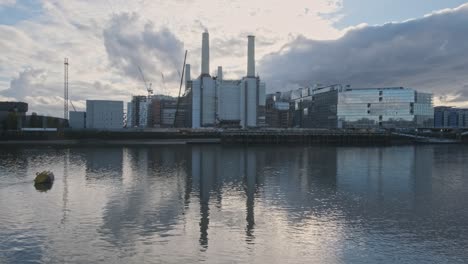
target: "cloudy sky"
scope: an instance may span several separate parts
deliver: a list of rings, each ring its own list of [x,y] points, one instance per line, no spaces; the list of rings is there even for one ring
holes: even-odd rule
[[[21,100],[29,103],[31,111],[58,116],[62,116],[63,98],[63,58],[69,58],[70,97],[77,110],[84,110],[85,99],[111,99],[128,101],[132,95],[147,94],[138,71],[139,66],[156,92],[175,95],[178,90],[179,73],[182,67],[184,51],[188,49],[188,61],[192,66],[192,76],[199,76],[201,33],[206,30],[210,31],[211,59],[211,70],[222,64],[226,78],[237,78],[245,75],[247,35],[256,34],[257,72],[267,82],[268,92],[280,91],[303,85],[340,83],[360,87],[387,86],[406,86],[434,93],[436,104],[468,106],[468,4],[459,0],[223,0],[92,0],[0,0],[0,100]]]

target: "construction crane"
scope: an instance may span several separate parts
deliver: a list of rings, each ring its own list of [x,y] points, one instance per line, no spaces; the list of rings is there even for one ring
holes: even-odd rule
[[[76,109],[73,104],[71,100],[70,99],[70,103],[75,112],[76,112]]]
[[[147,83],[142,70],[141,70],[140,66],[137,66],[142,79],[144,83],[148,93],[148,98],[150,98],[153,94],[152,83]]]
[[[182,69],[182,75],[181,75],[179,91],[177,101],[176,110],[174,118],[174,123],[173,125],[175,128],[176,124],[177,118],[179,110],[180,101],[182,85],[183,85],[183,79],[185,70],[187,54],[188,51],[186,50],[185,52],[184,61]],[[179,73],[180,75],[180,72]]]

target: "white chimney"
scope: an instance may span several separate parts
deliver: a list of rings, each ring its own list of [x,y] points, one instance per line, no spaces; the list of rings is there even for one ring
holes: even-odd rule
[[[209,34],[208,32],[204,32],[202,36],[202,69],[201,74],[204,75],[209,75]]]
[[[218,66],[217,76],[217,80],[222,81],[223,79],[223,77],[222,66]]]
[[[247,73],[247,77],[255,77],[255,36],[250,35],[249,37],[248,35],[248,58]]]
[[[186,91],[189,87],[188,86],[188,82],[191,81],[191,74],[190,70],[191,72],[190,64],[186,64],[185,73],[185,85]]]

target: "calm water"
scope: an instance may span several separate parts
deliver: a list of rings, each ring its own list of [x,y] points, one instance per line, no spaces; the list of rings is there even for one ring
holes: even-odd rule
[[[218,263],[468,263],[468,146],[348,147],[225,147],[212,146],[176,146],[116,148],[0,148],[0,263],[92,263],[101,261],[108,263],[190,263],[195,262]],[[48,192],[37,191],[32,184],[35,172],[50,169],[55,173],[56,181]]]

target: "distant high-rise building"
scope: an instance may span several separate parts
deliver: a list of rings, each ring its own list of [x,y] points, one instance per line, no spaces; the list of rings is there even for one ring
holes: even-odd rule
[[[86,128],[99,129],[118,129],[123,127],[123,101],[96,100],[86,100]]]
[[[137,127],[144,128],[148,126],[148,107],[149,101],[147,96],[133,96],[131,102],[127,104],[127,127]]]
[[[468,109],[464,109],[444,106],[439,106],[434,108],[434,127],[439,128],[464,128],[468,127]]]

